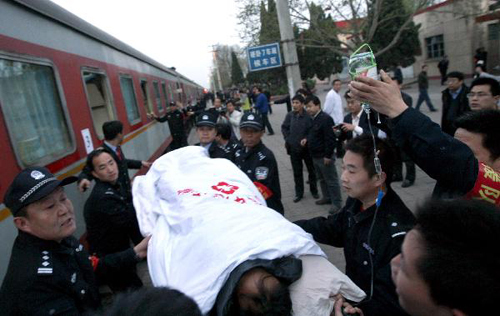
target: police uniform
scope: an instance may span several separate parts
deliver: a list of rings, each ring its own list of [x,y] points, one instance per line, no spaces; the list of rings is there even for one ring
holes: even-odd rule
[[[117,266],[125,266],[136,262],[136,255],[133,249],[99,258],[91,258],[82,245],[72,236],[67,237],[58,242],[51,240],[44,240],[20,230],[14,243],[8,268],[0,290],[0,312],[5,315],[79,315],[87,311],[96,309],[100,307],[100,300],[94,274],[106,274]],[[15,216],[20,216],[19,212],[25,207],[49,195],[60,186],[66,185],[76,181],[76,177],[70,177],[60,181],[46,168],[34,167],[25,169],[18,174],[6,192],[4,203]]]
[[[219,146],[215,140],[208,145],[203,146],[201,143],[194,144],[197,146],[202,146],[207,149],[210,158],[225,158],[231,160],[233,154],[230,148],[223,147]],[[209,111],[205,111],[200,114],[197,119],[196,123],[196,127],[208,126],[209,127],[216,128],[217,118],[218,117]]]
[[[374,294],[372,299],[359,305],[365,315],[376,316],[387,316],[408,315],[400,308],[391,275],[390,260],[400,253],[404,237],[408,231],[412,229],[415,223],[415,219],[413,215],[396,193],[389,187],[378,210],[370,240],[367,239],[375,214],[376,204],[365,210],[361,209],[362,204],[359,200],[348,198],[344,207],[337,213],[328,217],[319,217],[307,220],[301,220],[294,223],[312,235],[317,242],[337,247],[343,247],[346,261],[346,274],[349,278],[369,295],[372,275],[371,258],[373,261]]]
[[[129,175],[128,169],[140,169],[142,166],[142,162],[139,160],[127,159],[124,155],[120,148],[121,157],[119,157],[115,151],[108,145],[104,142],[101,146],[107,152],[111,155],[116,162],[118,166],[119,175],[118,180],[120,183],[120,188],[122,196],[126,197],[128,201],[132,201],[131,187],[131,183]],[[91,168],[86,165],[83,169],[78,178],[78,181],[81,181],[82,179],[93,180],[94,178],[91,173]]]
[[[119,183],[113,184],[96,179],[96,183],[89,198],[85,203],[84,214],[87,232],[87,240],[90,252],[100,257],[129,249],[131,240],[137,245],[143,238],[140,233],[135,211],[133,205],[129,202],[120,194]],[[142,286],[142,282],[136,273],[135,266],[117,269],[102,278],[98,278],[99,283],[107,284],[115,292],[128,290],[138,288]]]
[[[275,210],[281,214],[284,214],[284,208],[281,202],[281,193],[277,163],[273,153],[261,141],[257,145],[252,148],[243,147],[237,150],[235,154],[234,162],[255,184],[266,200],[267,206]],[[242,118],[240,124],[240,128],[248,127],[260,130],[264,130],[262,120],[259,115],[251,113],[245,113]]]
[[[168,147],[165,152],[176,149],[181,148],[188,145],[187,140],[184,123],[184,114],[177,109],[168,113],[162,117],[155,119],[159,122],[163,122],[168,121],[170,132],[172,136],[172,141]],[[170,106],[175,106],[175,103],[170,102]]]

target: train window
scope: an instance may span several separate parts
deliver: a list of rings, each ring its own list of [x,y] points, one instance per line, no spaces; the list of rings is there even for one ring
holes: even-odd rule
[[[154,81],[153,83],[154,93],[155,91],[156,102],[157,108],[160,113],[163,109],[161,103],[161,99],[160,92],[158,84],[158,82]]]
[[[147,80],[141,79],[140,83],[142,95],[143,95],[143,104],[145,108],[146,113],[152,113],[153,111],[149,89]]]
[[[67,115],[63,106],[63,100],[59,92],[54,70],[52,66],[8,59],[0,58],[0,103],[14,150],[22,167],[33,165],[42,165],[50,163],[75,150],[74,141]]]
[[[168,106],[168,99],[167,95],[165,82],[163,82],[161,83],[162,89],[162,90],[165,101],[166,106]]]
[[[127,117],[130,123],[132,124],[136,123],[140,121],[140,116],[137,104],[132,78],[128,76],[120,76],[120,84],[124,101],[126,107]]]
[[[172,85],[169,84],[169,88],[170,100],[171,102],[175,102],[177,100],[174,97],[174,91],[173,93],[174,87],[173,89]]]
[[[87,98],[87,102],[90,108],[94,127],[96,133],[100,140],[104,138],[102,131],[102,126],[104,122],[110,121],[116,119],[108,83],[105,74],[97,71],[87,70],[83,70],[82,75],[85,86],[85,90]]]

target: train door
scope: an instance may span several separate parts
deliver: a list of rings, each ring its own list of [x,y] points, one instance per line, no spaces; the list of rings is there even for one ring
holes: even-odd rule
[[[82,68],[82,76],[88,104],[90,109],[95,132],[99,139],[103,139],[104,137],[102,130],[102,124],[108,121],[116,120],[116,113],[113,104],[112,95],[110,92],[108,79],[104,71],[90,69],[88,68]]]
[[[145,108],[146,113],[153,113],[153,106],[151,100],[150,92],[149,91],[149,87],[148,83],[146,79],[141,79],[140,82],[141,90],[143,98],[143,104]]]

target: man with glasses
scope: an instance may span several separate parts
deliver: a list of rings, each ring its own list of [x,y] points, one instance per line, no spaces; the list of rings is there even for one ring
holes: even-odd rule
[[[500,98],[500,85],[498,81],[491,78],[487,78],[481,77],[474,80],[471,85],[470,91],[467,95],[469,102],[470,107],[473,111],[477,110],[481,110],[488,109],[498,110],[498,105],[497,103]]]
[[[452,71],[447,76],[447,89],[442,91],[442,96],[443,110],[441,122],[441,127],[444,132],[452,136],[454,135],[456,128],[454,125],[455,120],[464,113],[470,110],[468,99],[467,97],[468,89],[464,82],[464,76],[462,72]]]

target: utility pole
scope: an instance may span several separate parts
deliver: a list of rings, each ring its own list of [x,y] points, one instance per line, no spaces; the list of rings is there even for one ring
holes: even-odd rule
[[[219,68],[217,61],[217,54],[216,47],[214,46],[212,46],[213,49],[212,54],[213,52],[213,57],[216,71],[218,82],[220,90],[221,91],[223,91],[223,87],[222,85],[220,73]]]
[[[290,97],[294,96],[296,90],[300,89],[301,78],[299,64],[296,50],[296,46],[291,21],[288,4],[288,0],[277,0],[276,2],[278,17],[280,31],[285,63]]]

